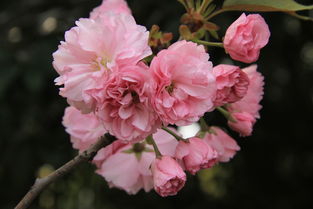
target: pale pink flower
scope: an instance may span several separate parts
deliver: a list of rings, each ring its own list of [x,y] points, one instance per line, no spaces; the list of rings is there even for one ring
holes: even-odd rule
[[[268,26],[263,18],[258,14],[253,14],[246,16],[244,12],[237,20],[230,25],[226,32],[224,39],[224,45],[225,49],[230,55],[232,59],[244,62],[249,63],[256,61],[259,57],[260,49],[264,47],[268,42],[270,36],[270,32]]]
[[[218,127],[212,127],[210,128],[213,133],[207,133],[204,138],[203,140],[210,145],[213,149],[217,151],[218,155],[217,161],[221,162],[227,162],[232,158],[233,158],[236,153],[236,152],[240,150],[240,148],[235,140]]]
[[[165,50],[160,51],[156,57],[152,61],[150,68],[154,82],[153,89],[152,104],[155,110],[159,115],[161,119],[165,124],[188,125],[197,120],[207,111],[213,108],[213,100],[215,96],[216,89],[215,82],[215,78],[212,73],[212,64],[209,60],[208,62],[209,56],[202,45],[198,45],[194,43],[183,40],[175,43]]]
[[[124,67],[116,72],[111,73],[107,81],[102,88],[89,93],[94,96],[93,97],[97,99],[97,109],[96,114],[103,123],[105,128],[114,136],[126,142],[136,142],[144,139],[149,135],[155,132],[157,128],[159,128],[161,124],[157,115],[151,107],[149,100],[150,96],[150,77],[148,73],[147,66],[140,64],[142,65]]]
[[[176,195],[179,190],[181,190],[185,183],[186,179],[186,175],[181,167],[176,160],[169,156],[164,155],[160,159],[156,158],[151,167],[152,169],[154,185],[154,188],[157,193],[163,197],[172,195]]]
[[[120,14],[123,13],[131,15],[131,11],[128,6],[126,1],[124,0],[103,0],[101,5],[93,9],[93,10],[90,14],[90,18],[94,19],[102,15],[102,13],[108,12],[112,12]]]
[[[66,133],[70,134],[71,140],[72,143],[74,148],[79,150],[82,151],[86,150],[91,145],[95,143],[102,136],[106,133],[106,130],[93,113],[87,114],[83,114],[78,110],[71,106],[65,109],[65,113],[63,119],[63,124],[66,128]]]
[[[101,167],[102,163],[108,158],[116,153],[122,148],[127,146],[130,147],[130,145],[125,143],[121,140],[117,140],[115,141],[109,145],[99,150],[96,155],[93,159],[92,161],[97,167]]]
[[[152,152],[142,152],[140,158],[136,157],[135,153],[126,153],[123,151],[130,149],[132,145],[127,145],[129,146],[124,147],[118,151],[114,154],[110,156],[102,163],[100,167],[96,172],[100,175],[104,177],[111,187],[116,187],[125,191],[130,194],[135,194],[142,188],[147,192],[153,188],[153,181],[151,172],[149,168],[152,162],[155,158],[155,154]]]
[[[150,167],[152,163],[155,158],[155,154],[153,151],[153,146],[145,144],[144,149],[139,157],[134,153],[124,152],[127,150],[131,149],[133,145],[127,144],[129,145],[120,146],[121,141],[119,140],[114,143],[100,150],[95,157],[93,161],[98,167],[97,173],[105,178],[111,187],[116,187],[122,189],[131,194],[135,194],[142,188],[147,192],[153,188],[153,180],[152,173]],[[165,155],[174,156],[175,150],[178,143],[174,137],[163,130],[159,129],[153,136],[154,139],[159,148],[160,152]]]
[[[199,138],[195,137],[188,139],[188,142],[180,141],[176,149],[176,153],[175,155],[177,159],[182,160],[184,166],[187,171],[194,175],[201,169],[204,169],[212,167],[217,162],[217,158],[218,156],[216,151],[208,144],[203,140]]]
[[[76,107],[85,113],[93,111],[96,105],[93,97],[86,92],[100,88],[105,83],[110,72],[115,71],[124,66],[134,65],[142,59],[151,54],[151,50],[148,44],[149,31],[148,33],[145,27],[137,25],[134,19],[131,15],[122,14],[104,13],[99,18],[93,19],[82,18],[75,22],[77,26],[72,28],[65,33],[65,42],[62,41],[57,51],[53,53],[53,66],[60,75],[55,81],[57,85],[65,85],[60,90],[60,95],[67,98],[68,102]]]
[[[153,134],[153,138],[155,141],[162,155],[174,156],[175,154],[176,148],[178,144],[178,142],[172,135],[165,131],[159,128],[155,134]],[[171,128],[170,129],[178,135],[180,136],[180,135],[175,129]]]
[[[240,133],[243,136],[247,136],[251,135],[253,126],[256,121],[256,119],[260,119],[259,110],[263,107],[259,104],[263,97],[264,78],[260,73],[256,71],[258,65],[253,65],[243,69],[244,72],[248,75],[250,82],[248,88],[247,94],[240,100],[227,106],[227,110],[231,113],[232,116],[237,122],[228,121],[229,126]]]
[[[221,106],[228,103],[233,103],[241,99],[246,95],[248,88],[249,83],[249,79],[246,73],[242,71],[239,67],[231,65],[222,64],[215,66],[213,69],[213,74],[215,75],[216,79],[216,84],[217,88],[216,97],[214,101],[215,106]]]

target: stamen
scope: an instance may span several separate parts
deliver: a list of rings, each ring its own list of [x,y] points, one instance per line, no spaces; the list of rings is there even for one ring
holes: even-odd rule
[[[107,63],[111,62],[110,61],[110,59],[106,57],[99,57],[93,61],[92,64],[91,63],[93,69],[97,71],[99,71],[103,69],[105,70],[109,70],[108,66],[107,68]]]

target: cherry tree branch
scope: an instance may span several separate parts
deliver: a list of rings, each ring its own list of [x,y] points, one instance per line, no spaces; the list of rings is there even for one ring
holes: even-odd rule
[[[71,171],[78,166],[84,162],[91,161],[100,149],[109,145],[117,139],[113,136],[109,134],[105,134],[104,136],[99,139],[96,143],[92,145],[86,150],[78,155],[73,159],[65,164],[61,167],[56,170],[49,175],[43,178],[40,178],[36,179],[35,183],[15,208],[16,209],[24,209],[28,208],[33,201],[47,186],[56,181],[63,176]]]

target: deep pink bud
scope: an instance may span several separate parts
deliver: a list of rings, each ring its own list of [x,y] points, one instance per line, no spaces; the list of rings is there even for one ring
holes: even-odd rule
[[[154,188],[157,193],[163,197],[168,196],[176,195],[179,190],[184,186],[186,179],[186,175],[181,167],[177,162],[176,160],[169,156],[163,156],[159,159],[157,158],[152,164],[152,169],[154,184]]]
[[[229,124],[230,128],[238,132],[242,136],[250,136],[252,132],[254,123],[256,122],[256,120],[250,113],[244,112],[237,112],[230,115],[236,120],[236,122],[228,121],[228,126]]]
[[[230,55],[232,59],[240,61],[247,63],[251,63],[256,61],[258,59],[260,51],[268,42],[270,36],[270,32],[268,26],[263,18],[258,14],[252,14],[247,16],[243,13],[237,20],[230,25],[226,32],[224,39],[224,45],[225,49]]]

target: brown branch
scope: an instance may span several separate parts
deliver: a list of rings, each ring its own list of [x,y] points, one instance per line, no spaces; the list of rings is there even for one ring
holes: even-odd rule
[[[107,146],[116,140],[116,138],[115,137],[108,134],[105,134],[104,136],[99,139],[96,143],[92,145],[86,150],[75,157],[75,158],[68,162],[66,164],[59,168],[49,175],[43,178],[37,179],[36,180],[34,184],[28,192],[18,204],[15,208],[16,209],[24,209],[28,208],[35,198],[39,195],[41,191],[47,187],[50,184],[54,182],[63,176],[71,171],[75,168],[82,163],[87,161],[91,161],[100,149]]]

